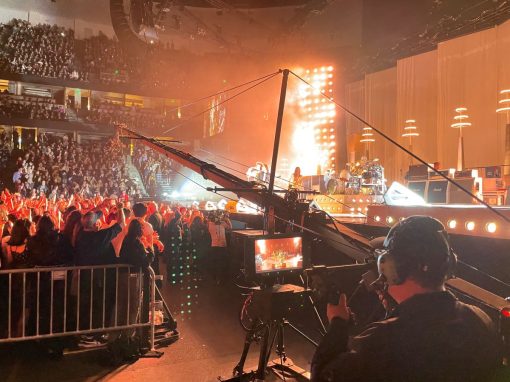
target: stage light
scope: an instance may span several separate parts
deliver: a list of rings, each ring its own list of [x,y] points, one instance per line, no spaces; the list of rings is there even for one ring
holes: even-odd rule
[[[455,229],[457,226],[457,221],[453,219],[451,220],[449,220],[447,224],[450,229]]]
[[[473,231],[475,228],[475,222],[471,221],[468,221],[465,226],[468,231]]]
[[[376,222],[380,222],[381,221],[381,217],[379,216],[375,216],[374,219]]]
[[[488,233],[495,233],[497,229],[497,227],[496,223],[492,222],[491,222],[487,224],[485,228]]]
[[[393,224],[394,222],[394,218],[390,216],[389,215],[386,219],[386,222],[389,224]]]

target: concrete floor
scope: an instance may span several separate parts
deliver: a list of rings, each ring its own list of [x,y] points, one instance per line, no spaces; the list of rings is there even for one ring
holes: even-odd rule
[[[162,291],[178,323],[180,339],[167,347],[161,349],[164,353],[161,358],[143,358],[131,364],[116,368],[108,366],[106,351],[96,351],[77,354],[68,354],[58,361],[50,360],[39,351],[36,344],[30,343],[0,347],[0,381],[54,382],[77,381],[110,381],[121,382],[162,380],[170,382],[176,381],[216,381],[219,376],[231,377],[233,368],[239,360],[244,340],[244,333],[238,321],[239,308],[242,300],[239,289],[234,286],[218,286],[210,281],[195,281],[191,277],[182,279],[174,278],[175,284],[169,286],[166,281]],[[299,336],[287,330],[286,335],[286,353],[301,367],[308,370],[314,347]],[[318,338],[317,331],[303,322],[303,316],[313,326],[310,309],[305,308],[306,316],[301,312],[293,313],[302,322],[292,321],[314,338]],[[259,346],[254,344],[246,365],[248,369],[257,364]]]

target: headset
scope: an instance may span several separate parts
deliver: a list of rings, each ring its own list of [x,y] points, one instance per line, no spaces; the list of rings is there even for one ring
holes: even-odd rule
[[[437,285],[454,276],[454,272],[457,262],[457,257],[450,245],[448,234],[443,224],[438,220],[428,216],[417,216],[409,217],[401,221],[391,228],[383,243],[383,249],[376,250],[378,270],[381,279],[388,285],[400,285],[411,275],[421,282]]]

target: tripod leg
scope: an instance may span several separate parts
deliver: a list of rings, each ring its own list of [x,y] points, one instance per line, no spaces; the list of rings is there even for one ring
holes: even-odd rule
[[[255,380],[265,381],[265,377],[268,360],[271,350],[272,344],[270,347],[269,342],[273,326],[270,322],[265,328],[262,339],[262,342],[260,346],[259,361],[257,370],[255,376]],[[274,341],[274,335],[272,342]]]
[[[244,344],[243,349],[239,363],[236,365],[233,371],[233,375],[235,376],[239,376],[243,374],[244,372],[244,365],[252,342],[255,340],[256,336],[256,332],[255,331],[251,331],[246,334],[246,335]],[[255,323],[253,329],[255,329],[256,324]]]
[[[276,348],[276,352],[277,354],[284,363],[287,359],[285,351],[285,345],[284,330],[284,326],[287,322],[284,320],[279,324],[278,331],[278,339]]]
[[[267,350],[267,354],[266,356],[265,363],[266,369],[269,362],[269,361],[274,344],[280,330],[279,324],[275,323],[272,323],[271,326],[272,330],[270,335],[271,341]]]

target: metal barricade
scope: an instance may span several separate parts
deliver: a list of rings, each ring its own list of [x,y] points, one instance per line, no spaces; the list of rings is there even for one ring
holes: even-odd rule
[[[0,271],[0,343],[16,342],[85,334],[113,332],[141,328],[149,328],[148,334],[151,350],[154,350],[156,277],[152,267],[143,272],[140,268],[122,264],[98,266],[46,267]]]

